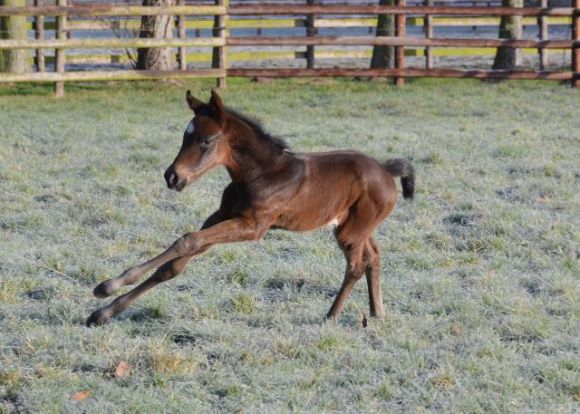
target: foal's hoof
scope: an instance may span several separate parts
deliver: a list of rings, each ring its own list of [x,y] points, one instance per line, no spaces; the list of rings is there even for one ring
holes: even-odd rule
[[[86,324],[87,327],[98,326],[103,325],[108,322],[111,316],[109,312],[105,309],[99,309],[91,314],[91,316],[87,319]]]
[[[323,321],[321,322],[328,324],[337,324],[338,322],[338,317],[334,315],[328,314],[323,317]]]
[[[105,298],[112,295],[113,294],[118,290],[118,288],[115,283],[114,280],[110,279],[101,283],[97,286],[95,287],[93,291],[93,295],[98,298]]]

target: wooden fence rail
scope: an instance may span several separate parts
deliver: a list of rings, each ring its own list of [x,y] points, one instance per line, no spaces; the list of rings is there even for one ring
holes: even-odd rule
[[[383,45],[401,47],[455,47],[491,48],[504,47],[545,49],[567,49],[580,47],[580,40],[545,40],[541,41],[533,40],[485,39],[458,39],[448,38],[440,39],[389,37],[368,37],[357,36],[353,37],[311,37],[307,38],[297,37],[241,37],[221,38],[155,39],[136,38],[126,39],[50,39],[29,41],[17,40],[0,40],[0,49],[30,49],[51,48],[60,49],[123,48],[143,48],[188,46],[209,47],[238,46],[329,46],[333,45],[350,46],[370,46]]]
[[[576,8],[544,8],[534,7],[520,8],[498,7],[459,7],[437,6],[364,6],[353,5],[345,6],[323,5],[306,6],[268,5],[231,6],[227,13],[232,16],[257,15],[306,15],[310,14],[359,15],[376,15],[381,14],[404,15],[436,15],[459,16],[562,16],[571,16]]]
[[[222,6],[181,6],[161,7],[139,6],[113,6],[105,4],[92,4],[88,5],[76,5],[64,7],[58,6],[38,6],[16,7],[0,7],[0,16],[35,16],[39,15],[48,16],[83,17],[106,17],[129,16],[139,17],[144,16],[183,15],[196,15],[207,16],[224,15],[228,12],[226,7]]]
[[[428,16],[424,17],[406,16],[406,26],[424,26],[427,17],[431,18],[432,27],[442,26],[446,27],[461,26],[469,27],[486,26],[498,26],[500,16],[480,17],[466,16],[436,17]],[[250,28],[259,29],[308,27],[307,19],[299,17],[283,17],[269,16],[265,18],[256,19],[249,17],[241,16],[228,22],[228,28]],[[312,20],[314,29],[325,28],[337,28],[360,27],[375,28],[378,20],[372,17],[340,17],[328,18],[315,16]],[[70,17],[67,26],[69,30],[109,30],[120,29],[120,21],[88,20],[82,17]],[[547,25],[568,25],[572,22],[570,16],[532,16],[523,18],[523,26],[538,25],[537,19],[541,19]],[[212,20],[187,16],[183,21],[184,28],[200,30],[213,28],[214,24]],[[139,29],[141,22],[137,19],[123,21],[123,27],[127,29]],[[45,30],[55,30],[55,23],[48,21],[43,26]],[[34,23],[31,28],[37,28]],[[185,16],[179,14],[178,18]]]
[[[437,6],[370,6],[348,5],[343,6],[327,5],[237,5],[228,7],[222,6],[169,6],[163,7],[141,6],[117,6],[93,4],[89,5],[75,5],[66,7],[52,6],[0,7],[0,16],[35,16],[40,15],[49,16],[87,17],[133,16],[192,15],[214,16],[218,15],[239,16],[277,16],[322,14],[327,15],[376,15],[381,14],[404,15],[424,15],[471,16],[550,16],[571,16],[577,8],[573,7],[548,8],[534,7],[515,8],[505,7],[459,7]]]
[[[364,77],[391,77],[400,85],[405,77],[439,77],[493,79],[536,79],[571,81],[573,86],[580,86],[580,0],[573,0],[574,7],[549,8],[545,7],[506,8],[502,7],[442,7],[429,5],[423,6],[405,6],[405,0],[397,0],[397,6],[349,5],[322,5],[310,0],[307,5],[229,5],[229,0],[216,0],[216,6],[185,6],[181,0],[177,6],[165,7],[118,6],[104,4],[67,5],[66,0],[57,0],[57,6],[46,6],[41,0],[29,7],[0,7],[0,16],[36,16],[35,39],[17,40],[0,40],[0,49],[33,49],[39,51],[55,49],[55,72],[0,73],[0,82],[56,82],[56,95],[63,95],[63,82],[82,81],[157,79],[178,79],[204,77],[217,78],[220,86],[224,88],[226,77],[325,77],[329,76]],[[545,54],[541,54],[541,71],[507,71],[434,69],[432,57],[435,48],[495,48],[499,47],[528,48],[539,50],[560,49],[569,51],[572,64],[571,70],[558,72],[545,71]],[[66,49],[124,49],[157,47],[179,48],[179,70],[167,71],[150,71],[124,70],[71,72],[66,70]],[[489,24],[491,18],[514,15],[538,19],[541,29],[541,40],[432,38],[432,28],[435,22],[449,21],[454,16],[479,24]],[[66,31],[120,27],[118,22],[79,20],[69,20],[75,18],[144,17],[169,15],[178,17],[178,37],[171,39],[103,38],[69,39]],[[395,69],[381,69],[314,68],[314,46],[371,46],[384,45],[396,47]],[[308,59],[307,68],[274,69],[270,68],[228,68],[228,47],[297,46],[306,47],[306,52],[277,52]],[[396,15],[396,36],[319,36],[316,28],[333,27],[348,27],[373,24],[378,13]],[[240,27],[242,19],[250,23],[249,27],[307,27],[307,32],[305,37],[291,37],[231,36],[229,29],[234,26]],[[213,69],[187,69],[187,47],[213,48]],[[571,24],[571,38],[567,40],[547,40],[548,18],[559,24]],[[406,68],[405,56],[409,54],[412,47],[427,54],[427,69]],[[193,17],[204,23],[195,27],[213,28],[212,37],[187,37],[186,28],[193,24],[183,16]],[[405,31],[408,23],[426,25],[425,37],[409,37]],[[55,39],[44,39],[44,31],[53,22],[42,22],[45,16],[56,17]],[[38,67],[53,58],[37,53]],[[332,16],[340,16],[342,24],[337,24],[337,18]],[[282,20],[274,20],[273,16],[283,16]]]

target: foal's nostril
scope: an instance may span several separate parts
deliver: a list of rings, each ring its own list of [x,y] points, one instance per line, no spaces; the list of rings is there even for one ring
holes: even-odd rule
[[[178,180],[177,176],[175,173],[171,173],[169,176],[168,181],[168,185],[170,188],[174,188],[177,184]]]
[[[177,185],[178,179],[177,175],[171,167],[165,172],[164,176],[167,183],[168,188],[172,189]]]

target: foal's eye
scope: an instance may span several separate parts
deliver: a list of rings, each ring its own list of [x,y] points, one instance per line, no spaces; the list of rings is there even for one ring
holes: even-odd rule
[[[209,138],[202,138],[200,144],[202,148],[207,148],[209,147],[211,143],[211,139]]]

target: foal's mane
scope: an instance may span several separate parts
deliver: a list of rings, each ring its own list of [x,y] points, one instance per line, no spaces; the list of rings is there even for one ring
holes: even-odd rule
[[[266,131],[264,129],[260,121],[242,114],[239,112],[228,107],[227,110],[228,115],[233,116],[239,119],[249,126],[255,133],[262,143],[267,145],[274,150],[281,152],[290,152],[290,146],[282,139],[271,135]]]

